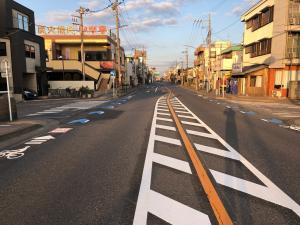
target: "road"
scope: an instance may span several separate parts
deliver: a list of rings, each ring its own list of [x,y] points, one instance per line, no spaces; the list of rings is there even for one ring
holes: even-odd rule
[[[88,101],[57,102],[47,106],[42,103],[29,103],[38,106],[22,113],[24,117],[29,116],[41,120],[50,118],[59,120],[58,126],[21,141],[17,139],[15,143],[0,152],[0,223],[5,225],[76,224],[118,225],[131,224],[139,225],[148,224],[158,225],[171,224],[219,224],[220,218],[216,216],[215,201],[210,199],[211,195],[206,193],[207,182],[201,183],[193,160],[190,156],[186,142],[191,143],[197,155],[197,159],[203,166],[220,201],[217,212],[226,212],[234,224],[299,224],[300,181],[298,161],[300,161],[299,148],[300,141],[299,132],[285,129],[270,123],[265,123],[254,115],[246,115],[233,108],[200,97],[191,91],[165,83],[160,83],[140,88],[133,94],[114,101],[87,103]],[[183,138],[175,118],[180,121],[187,138]],[[173,94],[168,99],[170,89]]]

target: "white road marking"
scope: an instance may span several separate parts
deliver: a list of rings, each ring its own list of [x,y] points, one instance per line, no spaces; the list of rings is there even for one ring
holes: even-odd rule
[[[43,111],[41,112],[37,112],[37,114],[54,114],[58,112]]]
[[[182,124],[191,125],[192,126],[203,127],[203,125],[199,123],[195,123],[187,121],[181,121]]]
[[[158,106],[158,108],[168,109],[167,108],[169,107],[167,106]]]
[[[47,141],[33,141],[33,140],[29,142],[24,143],[27,145],[39,145],[44,143]]]
[[[270,122],[266,119],[260,119],[265,122]]]
[[[182,111],[178,110],[174,112],[179,113],[181,113],[190,114],[190,113],[186,111]]]
[[[247,112],[243,111],[240,111],[240,113],[245,114]]]
[[[206,214],[200,212],[185,205],[163,195],[154,191],[150,190],[148,196],[148,204],[144,206],[147,207],[149,212],[160,218],[173,225],[211,225],[209,218]],[[135,220],[133,225],[141,225],[146,224],[143,220]]]
[[[21,149],[13,150],[8,150],[0,151],[0,158],[13,159],[17,159],[24,156],[24,152],[28,150],[30,147],[31,146],[27,146]]]
[[[41,115],[40,114],[34,113],[35,114],[30,114],[26,115],[26,117],[37,116]]]
[[[158,87],[156,87],[155,92],[156,93],[158,89]]]
[[[161,109],[159,108],[156,110],[161,111],[169,112],[169,110],[167,109]]]
[[[48,133],[66,133],[73,129],[74,128],[57,128],[53,130]]]
[[[275,188],[271,188],[261,185],[242,179],[233,176],[220,172],[212,170],[210,170],[213,176],[218,183],[231,188],[248,194],[265,200],[282,206],[285,207],[289,206],[290,209],[295,209],[295,210],[300,207],[299,206],[296,202],[290,202],[290,198],[286,195],[279,189]]]
[[[225,107],[230,109],[231,107],[232,106],[227,106]]]
[[[183,118],[192,119],[196,119],[194,117],[182,115],[178,115],[178,117]]]
[[[35,138],[32,139],[35,140],[47,140],[45,141],[50,140],[56,139],[52,136],[50,135],[49,135],[45,136],[43,136]]]
[[[195,135],[196,136],[200,136],[215,139],[213,138],[217,138],[213,135],[208,133],[195,131],[191,130],[186,130],[188,134]]]
[[[190,169],[189,163],[188,163],[185,161],[177,159],[163,155],[155,153],[154,153],[152,157],[153,162],[178,170],[189,174],[192,174],[191,167]]]
[[[171,114],[169,113],[165,113],[159,112],[156,114],[162,115],[171,116]]]
[[[12,125],[0,125],[0,127],[10,127]]]
[[[140,188],[133,223],[133,225],[147,225],[147,216],[149,212],[167,222],[176,225],[211,225],[210,221],[207,215],[200,212],[185,205],[158,193],[151,190],[151,179],[152,175],[153,159],[159,160],[160,162],[165,161],[169,161],[169,158],[161,157],[154,153],[154,146],[156,137],[155,132],[157,125],[156,123],[157,119],[158,101],[155,107],[150,134],[147,150],[146,156]],[[172,160],[171,166],[172,165],[178,168],[177,162],[175,166]]]
[[[181,146],[181,143],[179,139],[170,138],[158,135],[155,135],[154,139],[157,141],[158,141],[171,144]]]
[[[269,179],[264,175],[256,168],[245,158],[238,152],[201,120],[191,111],[184,105],[183,105],[187,111],[191,113],[199,123],[203,124],[203,125],[208,131],[210,133],[216,137],[216,138],[228,151],[223,150],[206,146],[200,145],[195,144],[197,150],[203,151],[225,157],[240,161],[250,172],[254,175],[265,185],[264,187],[268,189],[268,196],[263,196],[255,191],[248,190],[246,193],[250,194],[258,198],[262,198],[263,199],[290,209],[295,212],[300,217],[300,206],[292,199],[286,194]],[[233,178],[226,174],[219,175],[223,173],[215,171],[214,175],[218,175],[215,178],[217,182],[223,185],[227,186],[231,188],[238,188],[236,185],[229,182],[224,181],[227,180],[233,180]],[[253,187],[253,185],[249,185],[249,181],[245,182],[245,180],[241,181],[241,179],[234,177],[234,182],[239,183],[240,186],[251,186],[251,188],[257,188],[257,186]],[[241,190],[245,190],[241,188],[237,190],[243,191]]]
[[[171,119],[163,118],[157,117],[157,120],[165,121],[169,122],[173,122],[173,120]]]
[[[176,128],[174,127],[162,125],[157,124],[156,127],[157,128],[166,130],[175,131],[176,131]]]

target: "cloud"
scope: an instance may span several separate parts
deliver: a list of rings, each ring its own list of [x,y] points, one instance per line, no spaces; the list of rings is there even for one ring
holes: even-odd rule
[[[248,9],[258,2],[258,0],[243,0],[242,2],[238,4],[234,7],[232,8],[231,13],[232,14],[237,15],[235,16],[240,16]]]

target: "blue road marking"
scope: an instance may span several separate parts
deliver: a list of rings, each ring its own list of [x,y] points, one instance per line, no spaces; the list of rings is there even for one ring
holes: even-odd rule
[[[74,120],[68,123],[71,124],[85,124],[91,121],[85,118],[82,119]]]
[[[248,115],[256,115],[256,113],[252,111],[250,111],[245,113]]]
[[[100,115],[104,114],[104,111],[93,111],[95,112],[90,112],[87,114],[92,115]]]
[[[278,119],[273,118],[270,120],[268,121],[274,124],[283,124],[283,121],[282,121]]]

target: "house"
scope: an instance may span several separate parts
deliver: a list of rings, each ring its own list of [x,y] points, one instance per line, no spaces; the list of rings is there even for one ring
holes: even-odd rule
[[[288,97],[291,92],[290,87],[291,82],[300,81],[300,3],[298,0],[261,0],[242,15],[241,19],[244,24],[244,36],[243,69],[240,75],[246,79],[246,94],[253,96],[280,96]]]
[[[47,95],[48,93],[46,70],[46,57],[44,49],[44,40],[35,34],[35,21],[34,12],[26,7],[12,0],[1,0],[0,5],[0,61],[6,60],[8,61],[10,77],[9,82],[11,89],[16,100],[22,100],[22,91],[25,89],[30,89],[35,91],[40,95]],[[4,78],[0,78],[0,91],[6,91],[6,81]]]

